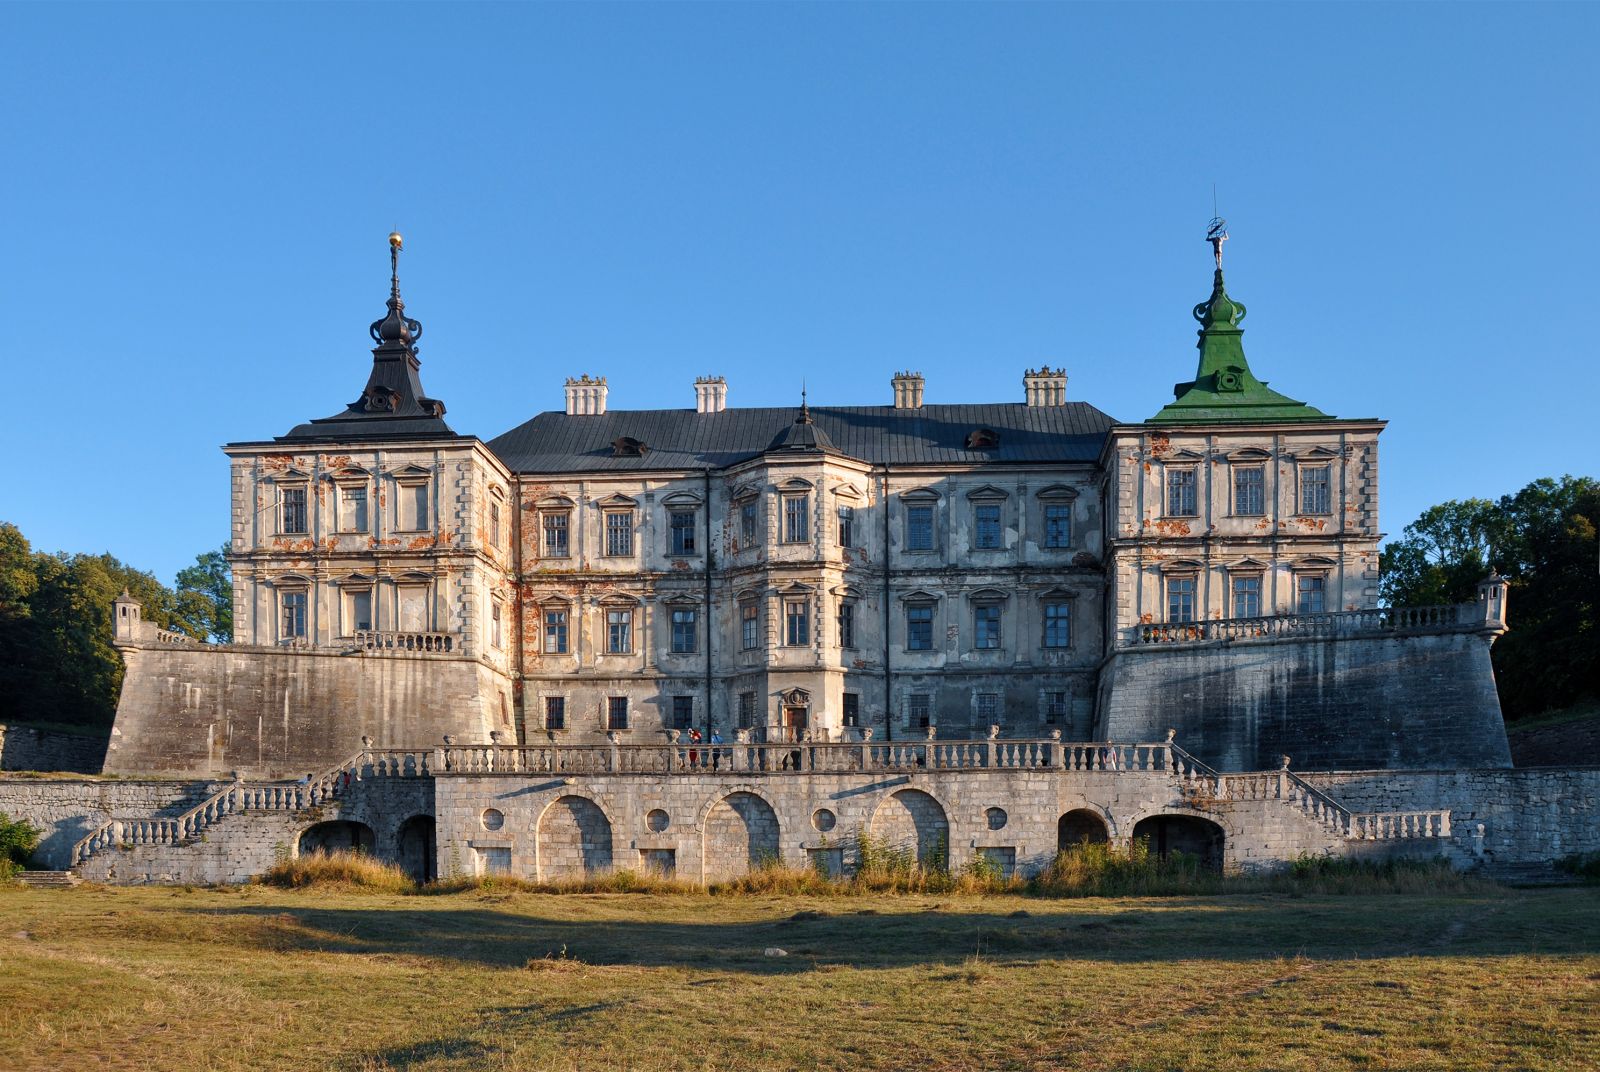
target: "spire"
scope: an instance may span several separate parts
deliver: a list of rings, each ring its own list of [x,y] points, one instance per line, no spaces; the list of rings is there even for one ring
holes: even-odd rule
[[[1329,419],[1327,414],[1272,390],[1251,372],[1243,349],[1241,321],[1246,317],[1246,307],[1227,294],[1222,267],[1222,247],[1229,238],[1225,220],[1218,217],[1209,222],[1206,241],[1212,246],[1216,264],[1211,295],[1193,308],[1192,315],[1200,324],[1198,335],[1199,362],[1194,380],[1174,385],[1175,400],[1149,420],[1164,423],[1188,422],[1199,423],[1246,421],[1272,422]]]
[[[768,449],[776,451],[838,452],[831,438],[820,426],[816,425],[809,410],[806,390],[803,382],[800,409],[794,421],[776,436]]]
[[[413,353],[417,350],[416,341],[422,333],[422,327],[419,321],[405,317],[398,279],[398,258],[403,249],[403,236],[397,232],[392,232],[388,237],[391,260],[391,292],[387,304],[387,313],[385,317],[373,323],[369,329],[370,336],[383,348],[403,348]]]

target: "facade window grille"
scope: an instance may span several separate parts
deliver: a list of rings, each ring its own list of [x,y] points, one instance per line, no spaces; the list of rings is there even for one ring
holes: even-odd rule
[[[1254,516],[1265,514],[1264,482],[1264,466],[1246,466],[1233,468],[1234,496],[1233,514],[1238,515]]]
[[[981,650],[992,650],[1001,648],[1001,608],[999,604],[987,603],[974,606],[974,647]]]
[[[1192,467],[1170,468],[1167,472],[1167,516],[1197,516],[1197,470]]]
[[[368,514],[368,492],[366,486],[345,486],[340,488],[339,501],[340,522],[342,530],[348,532],[363,533],[369,531]]]
[[[809,495],[793,495],[784,497],[784,543],[806,543],[809,539]]]
[[[842,648],[851,649],[856,648],[855,625],[855,612],[856,606],[853,601],[842,601],[839,606],[838,615],[839,643]]]
[[[627,654],[632,652],[632,639],[633,611],[628,609],[607,610],[607,652],[613,654]]]
[[[908,724],[915,728],[927,728],[931,723],[931,696],[926,693],[913,693],[908,696]]]
[[[979,725],[984,727],[999,724],[1001,709],[1001,694],[992,692],[979,692],[976,697],[976,712]]]
[[[756,543],[759,513],[759,501],[753,497],[745,500],[740,504],[739,511],[741,537],[746,547],[750,546]]]
[[[1304,614],[1317,614],[1324,613],[1326,609],[1326,577],[1321,575],[1302,575],[1297,578],[1297,612]]]
[[[759,607],[754,603],[743,603],[740,608],[741,624],[741,650],[753,650],[759,647],[759,624],[760,618]]]
[[[1262,577],[1258,575],[1239,575],[1231,578],[1231,616],[1237,618],[1251,618],[1260,617],[1262,612]]]
[[[372,621],[372,593],[370,589],[359,589],[346,592],[346,608],[348,628],[347,632],[371,630],[373,626]]]
[[[281,636],[285,639],[304,639],[307,634],[307,594],[303,591],[284,592],[281,599]]]
[[[631,511],[610,511],[605,514],[606,557],[624,557],[633,555],[633,515]]]
[[[1167,621],[1173,623],[1188,623],[1196,620],[1196,579],[1192,576],[1174,576],[1167,579]]]
[[[978,549],[998,549],[1002,547],[1001,507],[997,504],[981,504],[975,507],[975,533],[974,546]]]
[[[543,536],[543,556],[548,557],[569,557],[569,514],[565,512],[545,513],[542,518]]]
[[[694,555],[696,548],[695,530],[696,526],[696,514],[691,511],[675,511],[670,514],[670,532],[671,554],[677,556]]]
[[[802,599],[785,600],[785,641],[788,646],[804,646],[809,644],[809,603]]]
[[[671,652],[675,654],[694,653],[697,649],[697,610],[690,608],[676,608],[671,611]]]
[[[429,485],[425,480],[408,482],[397,485],[397,527],[404,531],[423,531],[429,528],[430,523],[429,494]]]
[[[838,509],[837,515],[838,521],[838,543],[841,548],[852,548],[856,546],[854,532],[855,507],[842,504]]]
[[[281,489],[280,518],[280,530],[282,534],[304,534],[308,533],[306,505],[306,489],[302,487],[286,487]]]
[[[567,654],[569,650],[569,623],[568,610],[564,608],[547,608],[544,612],[544,651],[548,654]]]
[[[926,552],[934,550],[934,509],[932,505],[910,505],[906,511],[906,547],[909,552]]]
[[[627,697],[614,697],[607,698],[607,730],[625,730],[629,728],[629,702]]]
[[[1065,690],[1045,690],[1042,695],[1042,719],[1046,725],[1062,725],[1067,721],[1069,696]]]
[[[502,649],[504,639],[502,613],[502,606],[498,600],[492,600],[490,610],[490,642],[492,647],[496,649]]]
[[[933,625],[934,607],[930,604],[913,604],[906,607],[906,648],[910,651],[928,651],[933,649]]]
[[[565,697],[559,696],[546,696],[545,701],[545,729],[550,730],[564,730],[566,726],[566,714]]]
[[[1303,466],[1300,471],[1301,514],[1331,514],[1331,468],[1327,465]]]
[[[738,728],[747,730],[753,728],[755,724],[756,693],[752,692],[741,692],[738,698],[738,711],[737,718]]]
[[[842,697],[843,704],[842,723],[846,727],[858,727],[860,722],[859,702],[860,698],[858,693],[845,692]]]
[[[1070,646],[1071,633],[1070,626],[1070,602],[1065,600],[1053,600],[1043,603],[1043,634],[1042,647],[1049,649],[1064,649]]]
[[[672,717],[671,728],[682,730],[690,729],[693,723],[694,709],[694,697],[680,695],[672,697]]]
[[[1066,503],[1046,503],[1044,509],[1045,531],[1044,546],[1049,549],[1064,549],[1071,546],[1071,505]]]

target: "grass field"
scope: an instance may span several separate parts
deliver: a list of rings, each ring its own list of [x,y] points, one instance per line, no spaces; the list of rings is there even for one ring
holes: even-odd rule
[[[434,896],[307,888],[0,890],[0,1069],[707,1069],[1209,1069],[1600,1069],[1600,888],[1348,896],[1252,894],[1199,898],[1053,900],[1006,896],[724,897],[634,894],[554,895],[486,890]]]

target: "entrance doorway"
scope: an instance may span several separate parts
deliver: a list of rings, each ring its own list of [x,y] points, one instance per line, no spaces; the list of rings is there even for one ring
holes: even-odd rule
[[[801,741],[808,726],[808,718],[809,712],[807,707],[794,705],[785,705],[782,709],[782,740],[786,742],[796,742]]]

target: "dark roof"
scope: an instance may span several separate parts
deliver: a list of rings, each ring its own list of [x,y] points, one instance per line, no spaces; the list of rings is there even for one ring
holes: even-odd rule
[[[814,407],[810,411],[818,437],[835,452],[873,464],[965,463],[1094,462],[1114,419],[1087,403],[1072,402],[1056,407],[1029,407],[1021,403],[930,405],[911,410],[888,407]],[[490,448],[512,471],[538,473],[577,472],[592,470],[666,470],[726,467],[775,449],[789,436],[798,410],[792,407],[767,407],[700,413],[690,409],[621,411],[585,416],[546,411],[489,442]],[[649,449],[642,457],[615,457],[612,442],[624,435],[642,441]],[[999,443],[995,449],[967,449],[968,433],[985,428],[997,432]]]

